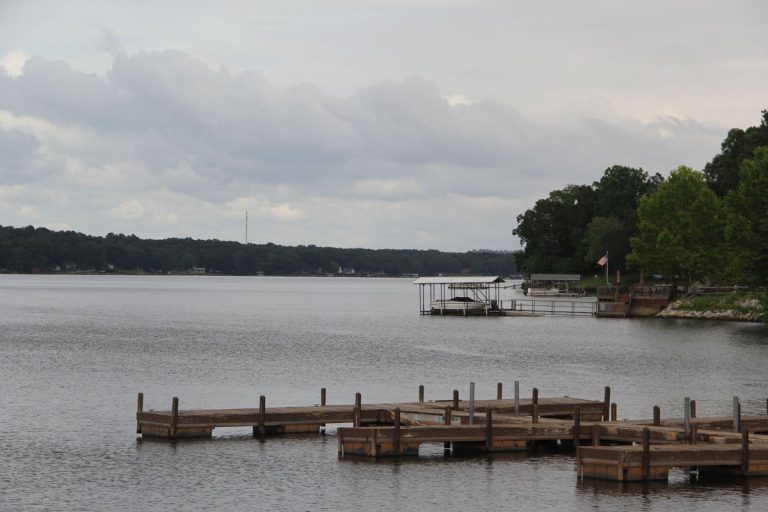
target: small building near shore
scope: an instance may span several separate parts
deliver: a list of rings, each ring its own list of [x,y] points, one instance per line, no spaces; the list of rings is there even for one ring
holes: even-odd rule
[[[531,274],[530,278],[525,289],[527,296],[585,296],[585,291],[580,285],[581,276],[577,274]]]

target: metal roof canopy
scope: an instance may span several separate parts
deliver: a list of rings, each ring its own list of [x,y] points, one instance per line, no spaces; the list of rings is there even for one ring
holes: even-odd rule
[[[533,281],[535,280],[540,281],[578,281],[582,278],[580,274],[530,274],[530,280]]]
[[[455,284],[492,284],[505,282],[501,276],[452,276],[450,277],[421,277],[413,281],[413,284],[426,285]]]

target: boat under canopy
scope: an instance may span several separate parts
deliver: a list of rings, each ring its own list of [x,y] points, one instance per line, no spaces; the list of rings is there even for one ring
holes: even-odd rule
[[[500,285],[505,280],[500,276],[463,276],[439,277],[421,277],[412,283],[419,285],[420,311],[422,315],[494,315],[501,313],[500,290]]]

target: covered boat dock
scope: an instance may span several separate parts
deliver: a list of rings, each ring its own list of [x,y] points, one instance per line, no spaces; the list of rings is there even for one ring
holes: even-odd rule
[[[501,276],[463,276],[439,277],[420,277],[412,283],[419,285],[420,311],[421,315],[482,315],[486,316],[502,314],[500,292],[501,288],[500,284],[505,282]]]

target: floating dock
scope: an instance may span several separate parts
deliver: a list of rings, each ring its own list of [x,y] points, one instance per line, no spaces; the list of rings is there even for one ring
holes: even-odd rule
[[[567,397],[539,398],[537,388],[533,389],[530,398],[521,398],[516,382],[514,399],[504,399],[500,382],[495,400],[474,400],[474,385],[470,386],[470,400],[460,400],[458,391],[454,390],[452,399],[424,401],[424,386],[419,387],[419,399],[415,402],[364,404],[358,392],[352,405],[326,405],[326,389],[321,389],[320,404],[301,407],[266,407],[266,397],[260,397],[258,408],[180,410],[178,398],[173,398],[171,410],[146,412],[143,408],[143,394],[139,393],[136,427],[142,438],[169,440],[212,437],[213,429],[221,427],[252,427],[254,436],[263,439],[273,435],[292,433],[320,433],[326,424],[353,424],[336,429],[339,456],[388,457],[418,456],[421,445],[434,444],[441,445],[446,453],[529,451],[543,446],[576,452],[576,469],[579,477],[619,481],[666,480],[671,468],[696,469],[701,472],[747,477],[768,474],[768,415],[742,416],[740,402],[734,397],[734,414],[729,416],[697,418],[695,401],[686,400],[684,417],[661,420],[661,410],[655,406],[652,419],[617,421],[617,403],[610,403],[610,388],[606,386],[603,401]]]

